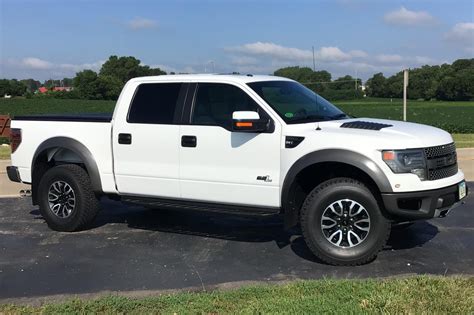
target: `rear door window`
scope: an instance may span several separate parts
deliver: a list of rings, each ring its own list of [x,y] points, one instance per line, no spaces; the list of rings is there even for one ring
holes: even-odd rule
[[[179,98],[181,89],[183,85],[182,83],[149,83],[139,85],[137,89],[130,108],[127,121],[130,123],[149,124],[173,124],[177,122],[177,110],[179,107]]]

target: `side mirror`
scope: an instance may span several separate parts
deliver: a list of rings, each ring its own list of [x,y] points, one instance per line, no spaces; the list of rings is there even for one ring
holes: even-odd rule
[[[245,132],[265,132],[268,128],[268,120],[262,120],[257,112],[249,111],[237,111],[233,113],[232,131]]]

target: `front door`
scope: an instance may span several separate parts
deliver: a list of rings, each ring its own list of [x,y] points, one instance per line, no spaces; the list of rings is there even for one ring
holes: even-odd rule
[[[237,111],[257,111],[261,117],[271,118],[257,103],[252,97],[239,87],[234,85],[218,83],[199,83],[195,92],[188,125],[181,125],[180,172],[181,196],[185,199],[258,206],[280,207],[279,189],[280,167],[280,125],[272,122],[273,128],[265,133],[232,132],[232,112]]]

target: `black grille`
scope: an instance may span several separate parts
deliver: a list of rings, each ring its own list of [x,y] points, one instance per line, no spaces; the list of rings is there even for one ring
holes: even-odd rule
[[[425,148],[424,150],[427,161],[428,171],[428,180],[436,180],[446,178],[452,176],[456,174],[458,170],[456,150],[454,143],[438,146]]]
[[[392,127],[392,125],[386,124],[377,123],[362,121],[354,121],[352,122],[348,122],[341,125],[340,127],[343,128],[364,129],[367,130],[380,130],[383,128]]]
[[[456,174],[458,170],[458,166],[457,163],[450,166],[439,169],[429,170],[429,180],[436,180],[446,178],[452,176]]]
[[[427,158],[438,157],[451,154],[456,152],[455,144],[453,143],[452,143],[440,146],[429,147],[424,149]]]

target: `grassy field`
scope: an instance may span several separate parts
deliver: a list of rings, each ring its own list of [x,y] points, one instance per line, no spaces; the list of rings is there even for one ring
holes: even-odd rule
[[[409,100],[407,106],[407,121],[431,125],[444,129],[452,133],[474,133],[474,102],[454,102],[432,101],[417,101]],[[363,100],[343,101],[334,102],[335,104],[347,113],[356,117],[368,117],[388,119],[403,120],[403,104],[401,99],[394,99],[392,103],[389,99],[361,99]]]
[[[474,310],[474,277],[450,278],[419,276],[404,279],[368,280],[326,280],[298,281],[282,285],[270,285],[252,286],[226,291],[221,290],[208,292],[167,294],[154,297],[140,298],[129,298],[117,296],[110,296],[92,300],[84,300],[76,299],[56,304],[48,304],[38,307],[7,305],[0,305],[0,313],[45,314],[83,314],[98,313],[155,314],[159,313],[168,314],[232,314],[236,313],[247,314],[264,313],[268,314],[279,313],[352,313],[385,313],[398,314],[402,313],[421,314],[472,314]]]
[[[44,114],[57,113],[61,114],[66,113],[86,113],[90,112],[95,113],[108,113],[112,112],[115,106],[115,101],[78,100],[60,99],[25,99],[23,98],[7,99],[0,98],[0,115],[9,114],[10,116],[21,115],[27,115]]]
[[[0,160],[9,159],[10,159],[10,154],[11,150],[9,146],[0,146]]]

